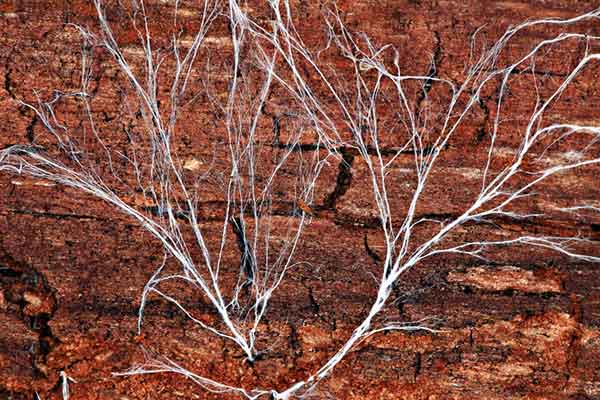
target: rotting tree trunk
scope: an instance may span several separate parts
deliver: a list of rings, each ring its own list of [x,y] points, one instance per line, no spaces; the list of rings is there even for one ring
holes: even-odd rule
[[[312,224],[306,230],[298,258],[308,262],[292,270],[270,305],[268,317],[260,333],[265,353],[249,367],[238,350],[200,331],[174,308],[158,300],[147,304],[144,334],[136,336],[137,305],[143,285],[161,259],[161,249],[142,229],[98,201],[48,182],[3,175],[0,179],[0,398],[31,398],[37,391],[43,399],[60,399],[59,372],[64,371],[78,382],[71,386],[71,399],[215,398],[184,379],[170,375],[112,377],[144,358],[140,345],[185,364],[191,370],[246,387],[273,387],[282,389],[314,372],[344,341],[369,310],[377,289],[369,274],[378,272],[380,237],[373,218],[364,166],[350,154],[347,161],[324,170]],[[596,265],[571,262],[564,258],[516,249],[500,250],[495,265],[462,259],[435,259],[412,270],[396,285],[395,317],[406,322],[436,316],[441,334],[397,333],[377,336],[356,348],[319,387],[318,396],[345,399],[414,398],[498,399],[515,398],[575,399],[600,398],[600,330],[600,269]],[[497,2],[421,1],[368,1],[339,2],[352,29],[364,31],[381,43],[394,42],[416,74],[452,77],[459,74],[468,55],[469,36],[481,25],[495,26],[486,32],[493,41],[507,26],[532,17],[569,17],[598,6],[593,1]],[[65,88],[75,79],[80,42],[65,29],[65,23],[93,23],[94,11],[86,1],[8,1],[0,4],[0,147],[34,140],[42,131],[36,117],[14,100],[31,99],[32,89]],[[448,150],[452,157],[437,174],[442,179],[425,198],[422,215],[450,218],[466,194],[464,154],[477,154],[486,144],[486,130],[495,99],[492,93],[481,98],[479,114],[460,133],[462,147]],[[600,238],[600,218],[566,221],[558,218],[538,222],[499,222],[502,228],[530,232],[587,232],[597,249]],[[115,76],[116,70],[98,68],[94,106],[108,126],[122,114],[116,96],[102,90]],[[600,199],[596,173],[577,175],[562,200]],[[583,120],[599,119],[598,88],[584,83],[572,112]],[[203,148],[203,116],[185,126],[190,136],[187,156],[211,153]],[[201,204],[208,231],[219,236],[219,199],[217,195]],[[297,6],[308,36],[322,33],[320,27],[312,24],[319,7],[302,1]],[[285,121],[280,121],[276,98],[265,112],[273,113],[273,134],[285,134]],[[559,58],[543,66],[546,76],[560,76],[569,59]],[[215,318],[210,308],[186,292],[182,293],[208,322]],[[117,33],[121,43],[135,55],[136,36],[124,28]],[[233,243],[227,257],[232,266],[240,263],[239,246]],[[226,44],[227,26],[212,32],[216,43]],[[147,1],[157,15],[170,2]],[[525,49],[538,39],[533,34],[517,44]],[[403,180],[397,179],[397,199],[403,200]],[[299,151],[320,151],[311,143],[303,143]],[[600,25],[591,25],[588,34],[600,35]],[[115,27],[125,15],[109,15]],[[124,140],[125,134],[115,130],[113,140]],[[273,207],[286,215],[286,203]],[[506,114],[519,114],[518,104]],[[393,149],[392,138],[384,144]]]

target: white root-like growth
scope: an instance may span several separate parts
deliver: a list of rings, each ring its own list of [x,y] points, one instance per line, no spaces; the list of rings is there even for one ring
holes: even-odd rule
[[[234,387],[193,373],[167,359],[154,359],[124,374],[177,372],[212,392],[234,393],[253,400],[268,395],[279,400],[306,396],[360,343],[376,333],[392,330],[432,330],[424,320],[411,324],[381,320],[395,285],[403,273],[436,254],[454,254],[485,257],[488,250],[501,246],[516,245],[548,249],[582,261],[599,262],[600,256],[580,251],[587,238],[525,235],[455,242],[452,235],[461,227],[493,221],[497,218],[519,219],[544,217],[544,212],[525,211],[520,206],[555,177],[599,163],[600,127],[589,123],[581,124],[551,110],[588,67],[600,60],[600,54],[591,50],[600,39],[577,31],[581,23],[600,23],[600,9],[571,19],[545,19],[530,21],[508,29],[492,46],[480,49],[476,31],[471,44],[471,59],[460,81],[431,74],[405,73],[399,51],[392,46],[378,46],[365,35],[350,33],[336,7],[325,8],[326,44],[317,50],[308,49],[296,27],[288,0],[269,0],[272,17],[268,23],[254,17],[235,0],[223,4],[207,0],[199,8],[200,28],[185,50],[176,34],[168,52],[162,53],[154,48],[143,0],[132,0],[132,17],[144,54],[143,73],[131,65],[109,26],[100,0],[95,0],[100,28],[98,36],[77,26],[84,40],[81,90],[71,93],[57,92],[51,100],[30,106],[49,133],[57,153],[35,145],[16,145],[0,152],[0,170],[48,179],[82,190],[105,201],[135,219],[164,245],[166,258],[144,288],[140,310],[140,330],[147,296],[154,293],[177,306],[198,326],[239,346],[251,361],[257,356],[256,335],[270,299],[294,263],[294,251],[301,243],[301,233],[311,216],[303,205],[312,205],[317,178],[330,156],[337,156],[341,148],[353,150],[365,165],[385,245],[376,298],[366,316],[340,349],[315,372],[285,390]],[[228,169],[220,178],[225,195],[220,247],[212,250],[206,242],[197,204],[203,189],[203,180],[191,184],[177,155],[178,117],[190,102],[189,83],[210,60],[199,60],[211,23],[222,16],[229,20],[232,48],[226,98],[220,99],[206,83],[206,96],[222,117]],[[497,96],[485,147],[478,190],[459,213],[443,220],[419,217],[418,209],[434,172],[455,137],[489,88],[494,86]],[[107,51],[128,81],[144,123],[143,135],[131,134],[128,154],[112,149],[94,124],[89,88],[92,58],[97,47]],[[259,137],[263,108],[275,86],[292,100],[299,133],[288,138],[266,176],[261,169]],[[276,223],[272,219],[273,185],[298,149],[304,127],[317,135],[316,151],[306,153],[300,163],[296,192],[297,208],[289,219],[285,241],[270,250],[270,237]],[[573,68],[544,87],[535,68],[557,46],[583,44],[583,50]],[[221,321],[213,326],[197,318],[177,296],[160,288],[166,281],[181,280],[194,288],[214,307]],[[413,190],[403,215],[392,207],[391,176],[400,158],[411,157]],[[524,76],[535,101],[530,110],[512,125],[506,121],[505,106],[512,82]],[[223,293],[222,260],[231,228],[236,234],[243,255],[237,283],[229,293]],[[79,100],[88,119],[83,137],[76,137],[55,115],[54,106],[66,98]],[[516,36],[540,27],[556,33],[513,60],[507,49]],[[574,215],[600,211],[598,203],[555,207],[555,211]],[[146,203],[153,204],[152,213],[129,200],[125,188],[142,193]],[[123,158],[134,172],[131,182],[117,174],[114,163]],[[163,69],[170,71],[169,101],[161,106],[158,98],[164,83]],[[327,61],[328,53],[335,53],[347,65],[344,71],[335,70]],[[499,143],[508,132],[513,139],[513,152],[507,159]],[[85,149],[88,141],[94,141],[95,156],[102,155],[108,160],[101,168]],[[168,261],[173,259],[180,265],[180,273],[166,273]],[[384,148],[383,139],[393,131],[393,149]],[[545,163],[545,155],[558,152],[566,156]],[[195,260],[190,247],[197,247],[202,258]],[[210,68],[206,69],[205,83],[210,81]],[[174,13],[177,24],[177,1]]]
[[[297,156],[297,148],[302,132],[303,123],[300,117],[290,135],[271,152],[256,136],[265,104],[273,83],[275,54],[257,54],[256,59],[243,56],[259,50],[248,40],[245,25],[232,21],[232,59],[226,98],[218,98],[217,89],[211,87],[214,73],[198,59],[211,26],[224,10],[219,2],[206,0],[199,14],[200,26],[192,39],[184,40],[175,32],[168,52],[157,49],[151,35],[144,1],[132,1],[129,12],[133,29],[138,35],[144,62],[135,64],[127,58],[133,57],[119,45],[107,18],[101,1],[94,1],[98,17],[99,34],[79,26],[73,26],[83,37],[80,90],[68,93],[56,91],[49,101],[38,98],[37,104],[21,103],[33,111],[49,135],[32,144],[11,146],[0,153],[0,170],[51,180],[85,192],[105,201],[135,220],[161,242],[167,257],[150,278],[143,291],[139,313],[138,330],[142,327],[144,308],[149,294],[158,295],[176,306],[202,328],[239,346],[251,362],[257,356],[256,333],[268,307],[268,302],[290,266],[303,229],[311,217],[300,204],[312,204],[314,190],[319,172],[329,162],[327,151]],[[137,130],[127,130],[127,148],[106,141],[95,119],[90,85],[93,77],[93,61],[100,53],[109,55],[128,86],[118,88],[128,100],[129,114],[143,121]],[[227,136],[213,140],[214,152],[228,162],[224,167],[211,165],[201,177],[190,177],[187,173],[186,161],[178,157],[177,143],[187,134],[178,127],[181,112],[199,96],[206,96],[209,108],[222,117],[221,123]],[[208,246],[198,205],[205,195],[204,188],[217,186],[222,195],[223,211],[220,244],[216,249]],[[181,281],[198,290],[199,296],[213,306],[220,318],[219,324],[210,325],[195,317],[183,302],[160,287],[169,281]],[[231,277],[223,275],[223,256],[231,242],[238,240],[243,255],[237,285],[227,293],[223,293],[223,282]],[[273,215],[274,191],[291,169],[296,177],[286,179],[294,203],[285,222]],[[83,123],[77,128],[68,127],[55,112],[56,107],[74,101],[84,117]],[[191,80],[202,81],[207,93],[188,93]],[[167,273],[166,265],[169,258],[180,265],[179,273]],[[164,81],[169,82],[167,101],[158,95],[165,92]],[[271,236],[276,229],[278,237],[276,246]],[[116,164],[126,167],[117,171]],[[176,25],[177,7],[174,11]]]

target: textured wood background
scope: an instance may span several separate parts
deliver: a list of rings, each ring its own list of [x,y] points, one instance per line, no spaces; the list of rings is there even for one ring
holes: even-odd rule
[[[0,175],[0,399],[31,399],[37,391],[42,399],[60,399],[59,371],[64,371],[78,382],[71,385],[71,399],[126,399],[227,398],[223,395],[210,395],[180,377],[166,374],[131,378],[112,376],[143,360],[142,347],[184,363],[190,370],[249,388],[257,386],[283,388],[318,368],[341,344],[368,309],[377,290],[370,273],[377,274],[380,234],[373,222],[374,213],[364,164],[349,152],[346,165],[333,161],[320,178],[313,222],[307,227],[296,259],[308,262],[292,270],[272,301],[259,345],[269,349],[264,359],[249,367],[236,349],[195,329],[182,313],[155,298],[148,304],[145,329],[140,337],[135,331],[140,292],[162,257],[160,246],[142,229],[101,202],[67,188],[24,177]],[[388,314],[406,321],[435,316],[441,334],[395,333],[374,337],[353,351],[315,393],[315,398],[364,399],[600,399],[600,266],[574,262],[552,253],[516,248],[498,250],[493,264],[456,258],[433,259],[406,274],[398,285],[395,302]],[[396,44],[408,70],[427,75],[432,57],[436,58],[438,77],[459,78],[468,56],[468,39],[483,24],[491,41],[511,25],[532,17],[570,17],[600,5],[593,1],[546,0],[530,1],[355,0],[338,2],[350,28],[366,32],[379,42]],[[66,22],[94,25],[94,11],[85,0],[0,1],[0,148],[44,135],[33,113],[15,103],[16,99],[32,100],[33,88],[46,97],[56,88],[74,88],[78,80],[79,38]],[[495,97],[493,93],[486,97],[458,135],[434,175],[418,213],[433,216],[455,215],[476,187]],[[592,238],[588,251],[599,254],[600,217],[572,219],[553,213],[541,197],[526,206],[550,213],[550,218],[464,228],[460,235],[492,235],[503,230],[567,235],[579,232]],[[118,97],[111,85],[117,71],[102,61],[91,87],[97,88],[93,103],[101,128],[111,141],[122,143],[127,120]],[[564,176],[545,187],[547,195],[560,204],[600,201],[597,168]],[[577,121],[600,122],[598,66],[591,66],[577,82],[568,109],[558,111]],[[210,158],[211,116],[199,101],[181,127],[187,139],[181,152],[190,157]],[[581,53],[571,47],[540,65],[540,82],[560,79]],[[219,238],[221,197],[209,190],[200,205],[210,238]],[[323,33],[318,23],[318,4],[300,0],[293,2],[309,41]],[[121,42],[134,59],[137,44],[122,15],[116,12],[108,14]],[[410,187],[400,168],[391,178],[395,189],[391,202],[401,215]],[[522,115],[532,94],[516,87],[505,112],[509,117]],[[227,28],[218,22],[210,33],[214,54],[228,51]],[[542,32],[529,32],[515,41],[515,54],[541,39]],[[171,1],[147,0],[150,16],[168,15]],[[184,287],[182,293],[208,321],[215,316]],[[232,266],[239,262],[239,250],[233,243],[225,256]],[[273,98],[266,111],[276,115],[286,102]],[[60,109],[67,121],[77,122],[76,111],[66,105]],[[181,10],[193,29],[195,13],[184,5]],[[600,36],[600,21],[580,29]],[[279,206],[283,218],[289,203],[284,194]],[[509,136],[502,144],[509,152],[515,144]],[[265,139],[272,135],[272,127],[264,126]],[[386,146],[394,147],[393,138],[383,137]]]

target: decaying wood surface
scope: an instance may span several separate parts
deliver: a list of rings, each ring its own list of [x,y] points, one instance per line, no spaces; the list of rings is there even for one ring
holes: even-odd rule
[[[72,378],[71,399],[128,399],[223,398],[203,391],[185,379],[168,374],[127,377],[112,376],[145,359],[143,349],[172,358],[194,371],[250,388],[255,386],[283,388],[315,370],[336,350],[368,310],[377,288],[372,276],[381,260],[380,240],[364,164],[349,151],[322,171],[315,205],[300,204],[314,218],[305,231],[296,259],[306,262],[292,269],[273,299],[260,338],[265,353],[263,358],[248,366],[239,350],[197,329],[176,308],[156,299],[146,306],[146,323],[141,336],[136,335],[137,311],[142,288],[162,257],[161,247],[138,226],[99,201],[53,183],[19,176],[0,175],[0,399],[61,398],[60,370]],[[373,337],[356,348],[315,392],[315,398],[371,399],[600,399],[600,265],[577,263],[553,253],[504,247],[496,253],[493,264],[465,258],[436,258],[407,273],[396,288],[395,317],[409,322],[432,316],[440,333],[391,333]],[[395,44],[416,74],[458,77],[469,55],[468,38],[482,25],[491,41],[511,25],[532,17],[570,17],[599,6],[595,1],[546,0],[530,1],[355,0],[337,2],[352,30],[365,31],[378,42]],[[94,9],[85,0],[0,1],[0,147],[32,140],[42,129],[34,114],[14,100],[32,98],[34,88],[46,96],[55,88],[68,88],[76,84],[81,43],[69,23],[94,24]],[[468,197],[480,175],[495,94],[486,95],[434,174],[420,213],[437,217],[452,216]],[[479,235],[503,229],[535,233],[581,232],[594,239],[589,250],[599,254],[600,216],[588,216],[575,220],[552,214],[544,220],[498,221],[499,226],[466,227]],[[124,141],[128,122],[117,94],[109,89],[117,71],[101,64],[95,74],[94,110],[111,141]],[[214,154],[207,141],[211,115],[199,104],[181,126],[187,138],[183,151],[187,171],[202,171]],[[600,68],[594,65],[577,84],[568,116],[583,121],[600,121],[600,86],[596,81]],[[598,168],[561,176],[562,185],[552,193],[564,202],[599,201]],[[200,206],[206,230],[219,238],[221,198],[209,189]],[[322,35],[316,2],[298,0],[294,4],[308,38]],[[558,79],[573,62],[573,53],[564,53],[544,62],[539,79]],[[285,134],[285,121],[277,118],[286,103],[274,97],[266,109],[274,123],[264,128],[265,140],[272,143],[272,133]],[[121,21],[126,17],[117,13],[109,15],[123,47],[135,58],[136,38]],[[392,198],[400,210],[410,188],[400,169],[391,178],[396,192]],[[227,26],[217,25],[208,37],[215,54],[229,46]],[[208,322],[216,316],[189,290],[182,294]],[[147,0],[148,11],[155,16],[165,14],[172,1]],[[234,243],[225,255],[232,266],[240,261],[239,249]],[[517,42],[515,53],[539,39],[534,32]],[[193,26],[196,13],[184,7],[180,14]],[[273,207],[285,218],[289,205],[284,199]],[[511,103],[506,115],[519,116],[520,103]],[[600,35],[600,21],[587,27],[589,34]],[[307,141],[297,151],[321,151]],[[382,138],[385,146],[394,148],[393,138]],[[542,199],[529,206],[539,209],[546,207]],[[515,93],[525,103],[532,93]],[[64,109],[67,120],[75,111]]]

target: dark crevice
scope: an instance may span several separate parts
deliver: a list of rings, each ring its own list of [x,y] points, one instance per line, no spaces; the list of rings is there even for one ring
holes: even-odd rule
[[[476,142],[479,143],[485,138],[486,134],[486,129],[490,121],[491,113],[490,109],[487,104],[487,102],[492,102],[497,104],[500,99],[502,88],[502,84],[497,84],[494,90],[493,94],[477,97],[477,103],[479,107],[482,111],[484,115],[483,121],[482,122],[476,133]],[[476,93],[472,93],[473,97]]]
[[[304,275],[301,279],[300,282],[303,286],[308,292],[308,300],[309,302],[308,307],[313,315],[323,322],[328,323],[326,316],[321,314],[321,307],[317,299],[314,294],[313,289],[307,282],[308,276]]]
[[[271,142],[266,144],[268,146],[273,148],[286,150],[294,152],[301,152],[318,151],[323,147],[318,144],[314,143],[307,143],[303,144],[297,143],[284,143],[281,139],[281,123],[284,118],[294,117],[293,113],[283,113],[269,112],[266,105],[263,105],[261,112],[266,116],[271,118],[272,122],[272,132],[273,136]]]
[[[7,93],[12,100],[21,104],[18,109],[20,115],[26,117],[32,112],[28,107],[19,102],[14,89],[14,82],[12,78],[12,74],[13,70],[8,64],[5,65],[6,71],[4,77],[4,88]],[[37,114],[33,111],[33,115],[26,129],[26,136],[29,142],[32,143],[34,142],[34,128],[38,120]],[[11,52],[11,55],[14,50],[14,48]]]
[[[296,364],[298,358],[302,356],[303,353],[301,344],[299,338],[296,325],[292,322],[289,323],[290,329],[290,334],[288,338],[288,343],[292,351],[292,357],[294,361],[294,364]]]
[[[373,146],[366,146],[367,154],[377,156],[389,156],[406,155],[413,156],[416,152],[420,152],[422,151],[424,155],[428,155],[432,153],[436,148],[432,146],[426,146],[421,150],[411,149],[413,148],[405,149],[401,149],[397,147],[389,147],[377,149]]]
[[[97,74],[92,74],[91,79],[95,84],[93,88],[89,91],[88,95],[92,99],[96,97],[100,87],[100,83],[103,76],[105,72],[105,67],[101,66]],[[89,57],[93,55],[92,53],[94,49],[93,46],[86,45],[85,44],[82,50],[89,53]],[[119,90],[119,96],[120,98],[116,101],[122,101],[122,95]]]
[[[366,229],[381,229],[381,222],[378,217],[368,218],[355,219],[348,216],[339,216],[334,221],[337,225],[342,226],[359,226]],[[425,214],[421,214],[415,215],[414,220],[426,219],[429,220],[441,221],[455,219],[459,217],[459,213],[429,213]],[[472,225],[476,223],[468,224],[468,223],[463,225],[465,226]]]
[[[316,315],[320,315],[320,306],[316,300],[313,293],[312,287],[310,287],[308,288],[309,292],[309,299],[312,312]]]
[[[247,278],[247,283],[250,283],[254,278],[254,272],[253,268],[254,262],[251,249],[246,237],[246,232],[243,220],[238,217],[230,218],[230,223],[236,237],[239,249],[241,253],[240,265],[240,269],[243,271]]]
[[[294,152],[301,152],[318,151],[323,147],[319,145],[311,143],[302,144],[298,143],[288,143],[274,142],[268,146],[279,149],[283,149],[288,150]]]
[[[422,103],[427,97],[433,85],[434,81],[438,76],[438,65],[441,60],[442,54],[441,38],[439,32],[433,32],[435,39],[435,45],[433,53],[433,59],[431,64],[429,70],[426,75],[429,78],[424,81],[422,89],[417,98],[415,109],[415,114],[419,120],[421,109]]]
[[[290,201],[274,201],[271,205],[267,212],[263,211],[258,213],[258,217],[262,217],[267,215],[272,216],[276,216],[297,217],[301,216],[301,210],[299,210],[297,203]],[[227,205],[227,201],[217,200],[212,201],[199,201],[197,210],[199,214],[212,214],[216,210],[224,210]],[[157,217],[167,215],[166,211],[161,211],[158,206],[148,206],[143,208],[144,211],[148,212]],[[202,222],[205,223],[219,221],[223,221],[223,214],[216,213],[212,215],[203,215]],[[174,218],[181,220],[189,221],[189,213],[185,211],[173,211]],[[254,211],[250,209],[246,209],[243,214],[251,218],[255,216]]]
[[[67,219],[86,220],[107,220],[106,218],[102,218],[90,215],[86,215],[65,213],[57,213],[41,211],[37,211],[24,209],[8,209],[9,212],[15,214],[36,216],[39,217],[43,217],[61,220]]]
[[[106,111],[101,111],[102,116],[102,120],[106,123],[110,123],[112,121],[117,117],[109,115]]]
[[[3,265],[1,266],[0,267],[0,278],[17,278],[21,276],[21,273],[9,267]]]
[[[478,143],[482,141],[486,134],[486,128],[489,122],[490,115],[490,111],[485,101],[487,99],[483,99],[480,97],[477,98],[478,104],[484,115],[483,121],[480,126],[477,130],[476,136],[476,140]]]
[[[462,284],[449,284],[446,286],[456,288],[463,293],[470,296],[488,294],[491,296],[515,298],[519,298],[523,299],[528,298],[533,298],[537,299],[541,302],[562,297],[564,294],[556,292],[530,292],[524,291],[514,288],[499,289],[497,290],[480,288],[466,284]]]
[[[373,250],[370,247],[368,243],[368,237],[366,233],[365,232],[364,239],[364,246],[367,254],[374,262],[379,264],[382,260],[380,256]]]
[[[504,230],[510,232],[522,232],[524,229],[534,233],[539,233],[556,230],[581,233],[592,234],[588,239],[594,241],[598,240],[593,237],[594,231],[590,224],[582,223],[577,223],[567,224],[564,220],[552,219],[542,219],[534,217],[528,218],[521,218],[506,216],[495,216],[485,220],[469,221],[463,224],[462,227],[483,226],[489,226],[500,230]],[[381,229],[381,223],[379,218],[355,218],[351,215],[342,215],[335,216],[334,223],[339,226],[351,226],[355,227],[359,226],[365,229]],[[414,220],[416,221],[421,219],[439,222],[450,221],[459,217],[459,213],[430,213],[415,215]]]
[[[280,122],[280,117],[275,115],[273,117],[272,115],[273,133],[273,145],[276,146],[280,145],[280,127],[281,129]]]
[[[167,216],[169,212],[162,207],[156,206],[147,206],[142,209],[147,212],[148,212],[154,216],[159,217]],[[178,210],[172,211],[173,217],[176,219],[188,221],[190,220],[189,215],[186,211]]]
[[[254,141],[253,145],[257,147],[268,147],[286,150],[293,152],[313,152],[327,149],[323,145],[316,143],[284,143],[280,141],[278,136],[274,136],[273,140],[269,142]],[[422,151],[424,155],[430,155],[436,148],[432,146],[426,146],[421,149],[405,148],[396,146],[382,147],[378,148],[372,145],[365,145],[366,154],[374,156],[400,156],[398,155],[414,156],[415,151],[420,152]],[[347,159],[355,157],[358,153],[356,150],[342,146],[334,148],[333,151],[337,152],[343,155],[348,153],[352,156],[346,156]],[[127,131],[132,129],[132,125],[130,122],[129,126],[123,129],[127,136]],[[127,137],[127,142],[130,143],[131,139]]]
[[[417,352],[415,355],[414,366],[414,379],[416,382],[417,377],[420,375],[422,367],[422,356],[420,352]]]
[[[29,142],[33,143],[35,139],[34,130],[35,126],[38,121],[38,116],[34,112],[34,114],[30,122],[26,128],[26,136]]]
[[[306,143],[302,144],[296,143],[284,143],[277,141],[263,145],[279,149],[283,149],[295,152],[305,152],[318,151],[324,149],[324,147],[316,143]],[[415,153],[415,149],[407,148],[409,149],[403,149],[393,146],[381,148],[377,148],[372,145],[366,145],[365,148],[367,154],[375,156],[389,156],[406,155],[413,156]],[[430,154],[436,149],[431,146],[427,146],[422,150],[425,156]],[[353,151],[344,147],[339,147],[334,150],[340,153]],[[255,144],[260,145],[260,142]]]
[[[339,169],[334,190],[328,195],[323,204],[323,208],[329,210],[336,210],[337,201],[346,193],[350,186],[352,181],[352,167],[356,153],[351,149],[343,147],[340,150],[342,157],[339,167]]]
[[[548,71],[540,70],[533,70],[530,68],[521,69],[517,67],[517,68],[510,69],[510,74],[515,75],[533,74],[533,75],[545,77],[554,77],[565,78],[569,75],[565,73],[560,73]]]
[[[445,221],[458,218],[461,215],[458,213],[423,213],[425,214],[420,214],[416,220],[423,219],[435,221]]]

